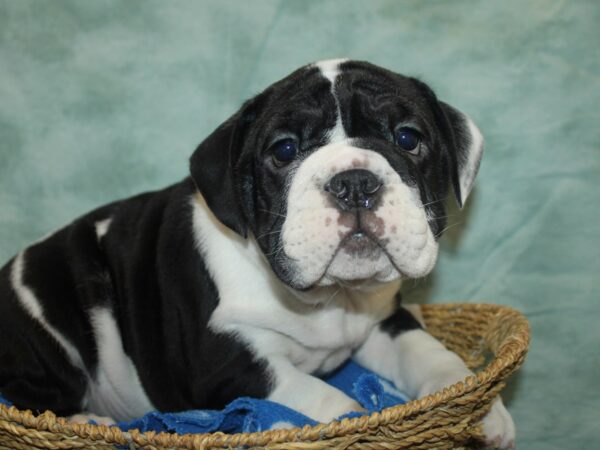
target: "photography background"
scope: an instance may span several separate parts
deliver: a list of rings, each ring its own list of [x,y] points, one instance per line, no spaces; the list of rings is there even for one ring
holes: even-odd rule
[[[534,331],[528,362],[510,384],[505,396],[518,428],[518,448],[553,450],[597,448],[600,416],[600,314],[598,280],[600,269],[599,207],[600,203],[600,9],[597,2],[548,0],[488,2],[354,1],[276,1],[180,2],[145,1],[45,2],[0,0],[0,259],[4,262],[25,245],[100,204],[172,183],[186,175],[187,159],[197,144],[240,106],[242,101],[306,62],[341,56],[367,60],[402,73],[419,76],[433,87],[439,97],[468,113],[480,127],[488,143],[476,188],[464,211],[451,207],[450,228],[442,240],[440,261],[428,279],[405,284],[406,299],[427,302],[482,301],[510,305],[526,313]]]

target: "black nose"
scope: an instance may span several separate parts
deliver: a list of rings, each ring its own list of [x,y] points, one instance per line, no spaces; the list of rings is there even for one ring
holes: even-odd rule
[[[332,197],[336,203],[343,210],[362,209],[371,209],[376,205],[382,185],[382,182],[372,172],[362,169],[353,169],[336,174],[325,186],[324,188]]]

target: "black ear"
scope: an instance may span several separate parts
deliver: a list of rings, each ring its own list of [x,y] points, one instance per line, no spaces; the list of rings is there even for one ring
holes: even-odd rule
[[[458,205],[462,208],[473,187],[475,178],[479,168],[483,150],[484,141],[480,131],[469,117],[444,102],[440,102],[441,108],[449,125],[450,134],[449,138],[451,141],[449,147],[450,155],[450,167],[452,183]]]
[[[239,111],[221,125],[199,145],[190,158],[190,170],[192,178],[213,213],[223,224],[243,237],[247,237],[248,221],[241,203],[241,195],[242,183],[240,171],[242,166],[242,150],[248,130],[256,115],[256,101],[252,100],[245,103]]]

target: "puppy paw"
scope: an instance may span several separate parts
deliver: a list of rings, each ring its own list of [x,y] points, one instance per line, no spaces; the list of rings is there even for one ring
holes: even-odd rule
[[[111,426],[116,424],[115,420],[109,417],[99,416],[95,414],[87,412],[82,412],[82,413],[74,415],[67,417],[67,420],[72,423],[81,424],[86,424],[92,421],[99,425]]]
[[[327,423],[332,421],[345,414],[352,412],[358,412],[362,413],[366,411],[359,403],[349,398],[338,398],[342,396],[335,396],[332,398],[327,398],[327,395],[326,398],[322,398],[318,403],[314,405],[312,414],[307,414],[312,418],[322,423]]]
[[[292,429],[297,427],[293,424],[289,422],[283,421],[273,423],[268,429],[270,430],[281,429]]]
[[[489,412],[484,418],[482,422],[486,448],[504,450],[515,449],[515,427],[512,418],[506,409],[501,399],[497,398],[494,402]]]

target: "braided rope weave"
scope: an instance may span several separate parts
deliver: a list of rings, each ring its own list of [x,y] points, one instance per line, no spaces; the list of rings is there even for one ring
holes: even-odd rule
[[[422,449],[450,449],[469,448],[481,441],[481,420],[504,385],[504,380],[521,365],[527,352],[530,336],[529,326],[523,315],[508,307],[480,304],[422,305],[423,316],[429,332],[439,339],[450,349],[459,354],[476,374],[435,394],[362,417],[293,429],[229,435],[222,433],[187,435],[134,431],[124,432],[116,427],[82,424],[72,424],[48,411],[36,416],[30,412],[0,405],[0,449],[149,449],[230,449],[235,448],[284,450],[359,449],[363,450]]]

